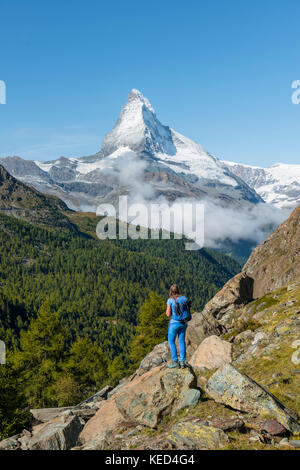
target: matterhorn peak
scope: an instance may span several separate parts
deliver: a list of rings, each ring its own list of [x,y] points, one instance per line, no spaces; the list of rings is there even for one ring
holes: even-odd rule
[[[102,150],[105,155],[111,154],[121,147],[127,147],[132,150],[138,152],[146,151],[149,152],[161,152],[170,154],[174,154],[175,150],[172,140],[171,131],[167,126],[163,126],[157,118],[154,109],[148,99],[137,89],[132,89],[129,94],[127,103],[123,106],[118,119],[112,131],[105,136],[102,143]]]
[[[132,103],[135,102],[139,102],[140,104],[145,106],[150,111],[154,114],[155,114],[155,111],[150,102],[138,89],[132,89],[129,94],[128,96],[128,100],[127,105]]]

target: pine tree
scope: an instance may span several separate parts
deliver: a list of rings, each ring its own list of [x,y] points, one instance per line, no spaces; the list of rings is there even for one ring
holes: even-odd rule
[[[155,292],[150,292],[149,296],[141,307],[139,314],[139,323],[137,329],[137,333],[131,344],[130,359],[134,366],[137,367],[142,359],[154,348],[154,346],[166,340],[167,336],[167,326],[168,320],[165,314],[166,305],[164,299]]]
[[[29,424],[31,420],[31,415],[26,407],[26,401],[21,384],[18,384],[16,372],[13,368],[11,362],[11,356],[10,352],[7,352],[7,360],[5,365],[0,365],[0,441],[10,436],[19,432]]]
[[[76,341],[72,345],[69,358],[64,366],[64,370],[74,378],[79,388],[85,395],[94,393],[104,385],[108,378],[108,361],[106,357],[99,346],[94,345],[87,335],[83,338],[78,337]]]
[[[13,357],[15,369],[20,371],[19,379],[23,385],[25,395],[30,405],[43,407],[47,406],[56,405],[56,399],[55,390],[53,390],[53,383],[57,381],[62,371],[62,364],[67,336],[66,331],[59,320],[57,313],[51,311],[49,301],[45,301],[41,307],[37,318],[32,320],[27,332],[21,330],[20,343],[20,351],[16,351]]]

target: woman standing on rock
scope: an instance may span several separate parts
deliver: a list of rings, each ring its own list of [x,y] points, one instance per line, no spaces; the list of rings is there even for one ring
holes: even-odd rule
[[[179,367],[183,368],[187,365],[186,360],[186,352],[185,337],[187,326],[187,322],[191,319],[190,308],[190,303],[186,296],[180,294],[179,285],[173,284],[170,289],[169,296],[167,303],[167,307],[166,314],[170,319],[168,331],[168,339],[172,356],[172,362],[167,366],[170,368],[175,368]],[[180,354],[180,360],[178,364],[178,355],[175,342],[178,335]]]

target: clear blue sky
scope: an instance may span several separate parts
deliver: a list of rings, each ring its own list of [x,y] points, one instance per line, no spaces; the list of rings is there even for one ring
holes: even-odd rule
[[[200,143],[213,154],[224,159],[265,166],[278,162],[300,163],[300,106],[291,103],[291,82],[300,78],[300,0],[180,0],[132,0],[111,2],[98,0],[0,0],[0,79],[7,83],[7,105],[0,105],[0,156],[19,155],[27,158],[45,160],[61,156],[79,156],[91,154],[99,150],[103,136],[111,129],[131,88],[138,88],[150,99],[161,121]]]

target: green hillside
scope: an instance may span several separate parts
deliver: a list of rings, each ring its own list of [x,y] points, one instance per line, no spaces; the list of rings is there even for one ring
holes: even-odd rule
[[[176,281],[193,301],[194,310],[201,309],[220,287],[240,269],[239,265],[230,258],[208,250],[190,252],[185,250],[183,240],[147,240],[101,241],[78,232],[47,229],[0,214],[0,295],[10,314],[1,314],[2,335],[10,342],[16,339],[21,329],[27,328],[31,318],[35,317],[44,300],[49,300],[53,310],[58,312],[59,317],[68,328],[74,338],[78,335],[88,335],[95,342],[101,345],[103,349],[111,358],[126,351],[127,343],[137,323],[137,317],[140,307],[150,291],[155,291],[166,298],[169,286]]]

